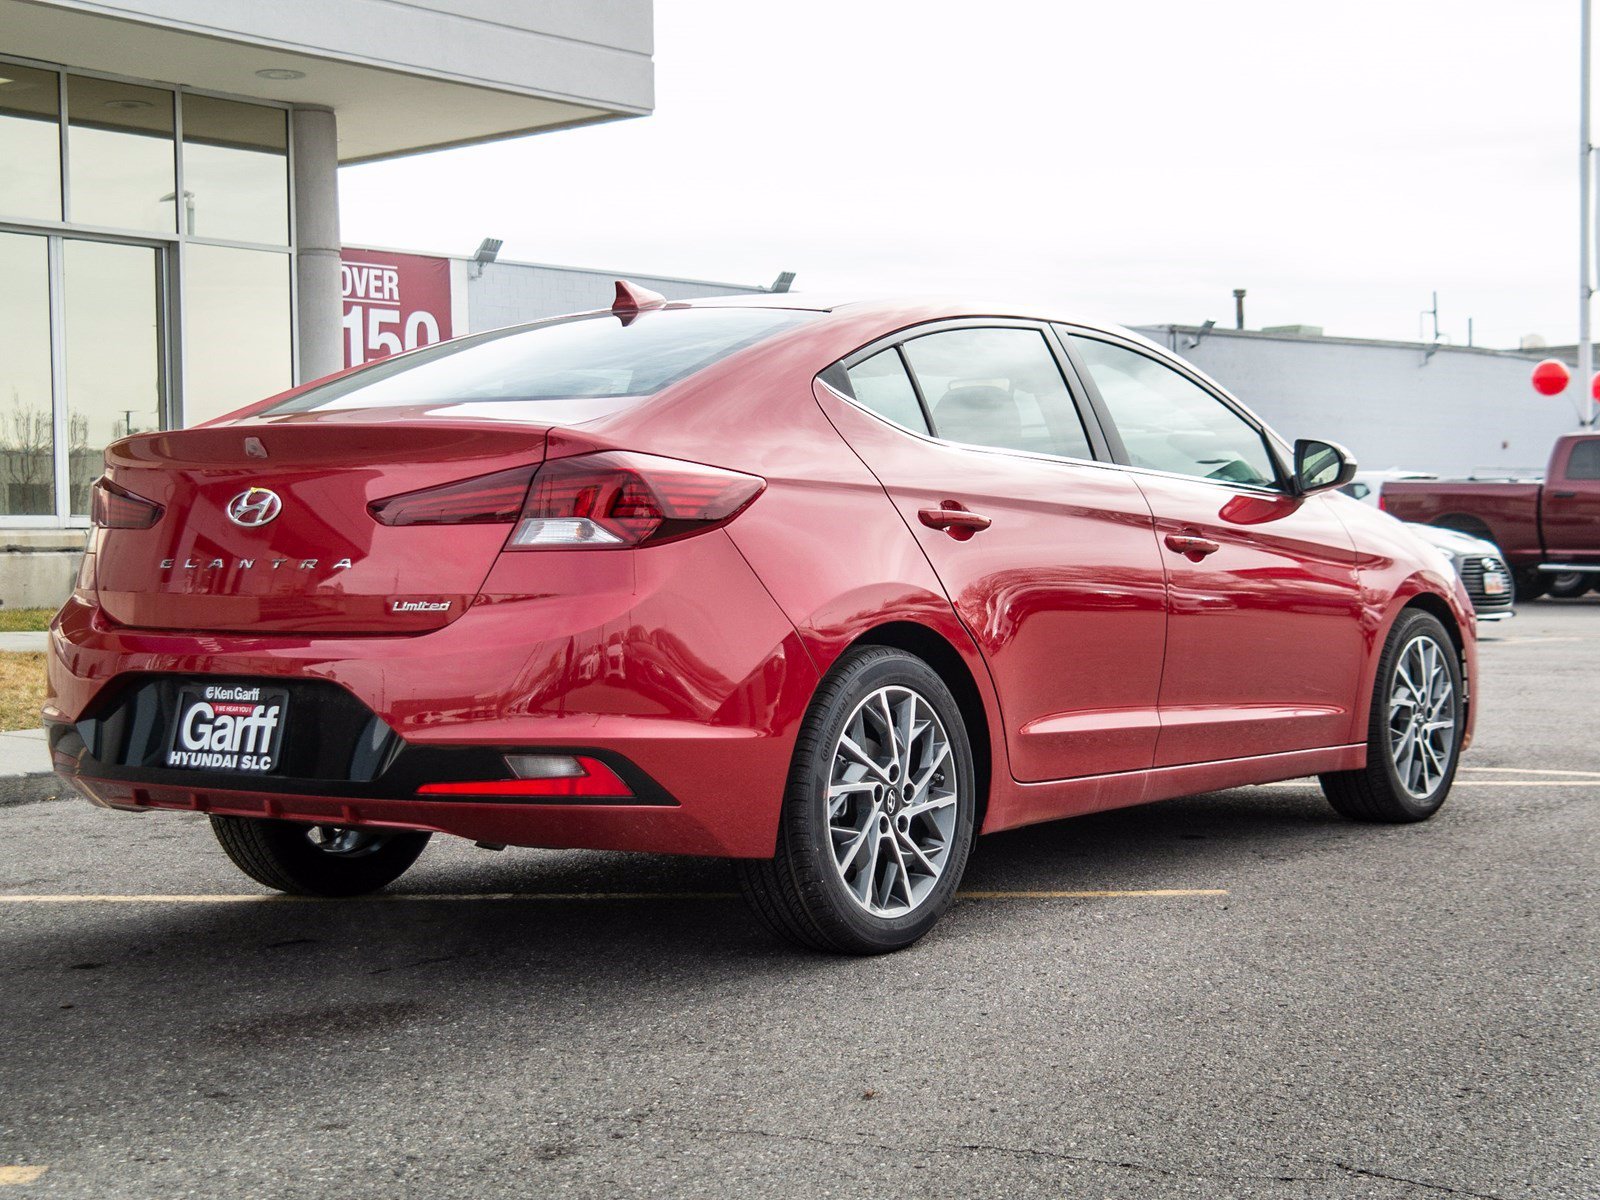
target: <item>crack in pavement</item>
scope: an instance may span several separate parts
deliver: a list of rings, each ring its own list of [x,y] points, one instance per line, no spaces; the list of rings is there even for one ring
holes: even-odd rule
[[[1477,1200],[1505,1200],[1505,1198],[1495,1194],[1479,1192],[1390,1174],[1376,1170],[1334,1160],[1327,1160],[1324,1165],[1329,1165],[1355,1175],[1395,1182],[1414,1187],[1473,1198]]]
[[[1143,1171],[1169,1177],[1223,1180],[1233,1182],[1316,1182],[1323,1178],[1282,1174],[1265,1175],[1238,1174],[1167,1167],[1154,1164],[1085,1155],[1078,1155],[1032,1147],[975,1142],[969,1143],[934,1143],[923,1146],[908,1146],[861,1139],[853,1140],[831,1138],[820,1135],[746,1128],[680,1126],[686,1133],[715,1134],[804,1142],[836,1148],[861,1148],[927,1154],[948,1154],[962,1152],[996,1153],[1041,1158],[1081,1165],[1105,1166],[1121,1170]],[[1487,1200],[1501,1200],[1497,1196]]]

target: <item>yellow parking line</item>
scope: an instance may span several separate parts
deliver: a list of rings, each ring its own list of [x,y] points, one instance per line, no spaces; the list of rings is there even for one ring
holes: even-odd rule
[[[503,892],[499,893],[380,894],[350,898],[286,895],[226,894],[24,894],[0,895],[0,904],[98,904],[325,903],[471,901],[718,901],[735,899],[737,892],[604,892],[582,893],[533,892]],[[1174,898],[1229,895],[1226,889],[1110,889],[1104,890],[971,890],[956,893],[961,900],[1054,899]]]
[[[49,1169],[44,1165],[0,1165],[0,1186],[14,1186],[30,1184],[36,1181]]]

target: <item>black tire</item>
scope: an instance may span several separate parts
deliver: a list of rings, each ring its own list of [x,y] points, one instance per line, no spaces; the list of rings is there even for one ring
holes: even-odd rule
[[[1545,594],[1548,586],[1547,579],[1544,573],[1532,568],[1519,568],[1515,573],[1515,600],[1519,602],[1535,600]]]
[[[958,704],[940,676],[924,661],[893,648],[866,646],[847,651],[820,684],[799,734],[784,798],[775,856],[769,860],[740,860],[737,865],[741,886],[758,915],[779,935],[804,946],[833,953],[869,955],[899,950],[920,939],[951,905],[970,853],[976,810],[976,784],[971,744]],[[934,782],[947,791],[953,779],[956,811],[949,830],[938,838],[946,852],[943,868],[922,896],[901,915],[878,915],[867,907],[875,901],[875,868],[857,869],[858,878],[870,874],[859,899],[845,883],[850,864],[841,867],[836,860],[828,796],[835,768],[835,751],[862,703],[885,688],[912,693],[932,710],[943,727],[951,772],[941,768]],[[875,828],[873,812],[888,817],[882,833],[867,834],[875,856],[888,841],[891,853],[921,826],[912,825],[912,834],[897,833],[907,814],[894,815],[896,804],[912,804],[892,785],[860,801],[864,829]],[[900,876],[907,900],[911,899],[911,874]],[[884,879],[893,877],[885,857]]]
[[[215,836],[230,859],[244,873],[265,886],[285,893],[330,896],[353,896],[378,890],[401,876],[418,858],[432,835],[426,832],[365,830],[288,821],[213,815],[210,819]]]
[[[1443,805],[1450,791],[1458,764],[1465,715],[1459,654],[1449,633],[1438,618],[1422,610],[1409,610],[1397,620],[1387,640],[1377,674],[1368,729],[1368,762],[1362,769],[1320,775],[1320,782],[1325,795],[1336,811],[1353,820],[1378,823],[1409,823],[1428,819]],[[1421,794],[1403,780],[1391,742],[1391,699],[1399,685],[1396,665],[1419,637],[1430,640],[1438,651],[1450,684],[1449,710],[1454,723],[1449,735],[1449,749],[1439,779]]]
[[[1568,572],[1550,573],[1546,572],[1545,576],[1546,580],[1545,594],[1553,598],[1562,599],[1570,599],[1580,597],[1587,593],[1594,584],[1594,576],[1583,572]]]

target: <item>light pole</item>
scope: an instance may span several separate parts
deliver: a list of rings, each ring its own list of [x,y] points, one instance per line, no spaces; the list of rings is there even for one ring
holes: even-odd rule
[[[1580,0],[1580,177],[1579,198],[1580,212],[1578,348],[1578,374],[1581,391],[1579,414],[1581,424],[1589,425],[1592,419],[1593,350],[1590,339],[1591,277],[1591,241],[1593,157],[1591,138],[1591,0]]]

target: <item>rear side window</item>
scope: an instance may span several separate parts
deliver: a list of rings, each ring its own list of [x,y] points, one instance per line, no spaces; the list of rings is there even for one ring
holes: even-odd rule
[[[910,378],[897,350],[891,348],[875,355],[848,369],[847,376],[857,403],[900,426],[924,434],[930,431]]]
[[[368,408],[460,402],[547,401],[581,398],[628,398],[649,396],[733,353],[817,315],[799,310],[693,308],[649,311],[625,318],[610,315],[576,318],[497,331],[452,342],[378,364],[297,396],[266,411],[271,414],[335,409]]]
[[[1600,480],[1600,439],[1577,442],[1572,448],[1567,468],[1567,478],[1575,480]]]
[[[931,333],[905,342],[902,348],[919,385],[937,436],[953,442],[1087,459],[1093,457],[1082,422],[1048,343],[1038,330],[1022,328],[970,328]]]
[[[1173,369],[1143,354],[1104,342],[1070,335],[1071,343],[1083,359],[1127,450],[1131,465],[1226,483],[1269,486],[1277,483],[1277,471],[1262,434],[1219,399]]]

